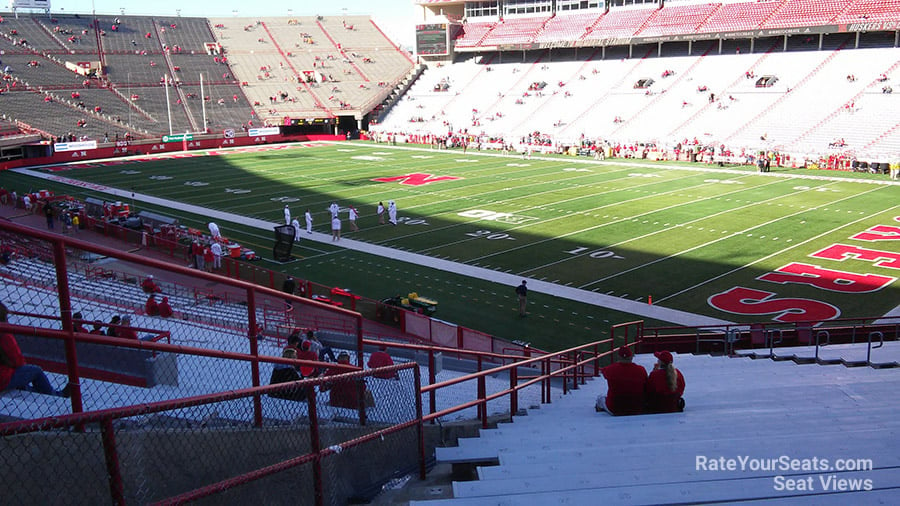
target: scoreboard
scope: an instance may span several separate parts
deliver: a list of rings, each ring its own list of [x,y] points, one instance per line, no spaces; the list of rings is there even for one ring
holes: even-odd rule
[[[448,55],[448,24],[444,23],[439,24],[421,24],[416,26],[416,46],[418,55]]]

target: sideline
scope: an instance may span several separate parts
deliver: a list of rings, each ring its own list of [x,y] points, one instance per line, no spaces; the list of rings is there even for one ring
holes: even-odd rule
[[[742,170],[731,168],[721,168],[710,166],[703,166],[681,165],[689,162],[671,161],[654,164],[645,162],[627,161],[631,159],[596,160],[573,157],[558,157],[533,156],[528,160],[538,160],[552,162],[598,165],[608,165],[662,170],[671,169],[710,173],[742,174],[767,177],[845,182],[892,186],[900,186],[900,181],[865,179],[858,179],[845,177],[777,172],[768,172],[762,173],[751,170]],[[493,157],[522,160],[518,154],[505,155],[489,151],[477,151],[469,150],[465,153],[449,149],[437,150],[417,145],[393,145],[371,141],[327,141],[317,141],[322,144],[328,144],[361,147],[373,147],[389,149],[451,154],[457,153],[463,156],[474,156]],[[373,142],[365,145],[364,142]]]
[[[347,249],[390,259],[509,286],[510,294],[523,278],[528,281],[529,289],[535,292],[632,314],[684,326],[716,326],[734,323],[725,320],[625,299],[512,274],[436,258],[350,239],[342,239],[339,246]],[[54,174],[43,173],[24,168],[11,169],[20,174],[81,188],[87,188],[126,200],[130,199],[208,217],[212,220],[238,223],[261,230],[271,231],[277,223],[212,209],[103,185],[70,179]],[[304,235],[305,240],[334,245],[329,234],[314,232]]]

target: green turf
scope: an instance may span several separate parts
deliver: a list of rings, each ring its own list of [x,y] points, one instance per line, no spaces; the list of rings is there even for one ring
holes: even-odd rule
[[[329,232],[328,205],[333,201],[360,209],[360,230],[346,237],[642,302],[651,296],[659,305],[735,321],[761,321],[775,315],[739,315],[717,310],[706,301],[712,295],[739,286],[776,293],[777,298],[796,297],[825,301],[838,307],[842,316],[881,316],[900,304],[896,282],[876,292],[849,295],[797,283],[779,284],[758,280],[759,276],[796,261],[854,273],[895,276],[898,270],[861,260],[812,259],[809,255],[836,242],[900,254],[896,241],[862,242],[849,237],[878,225],[898,225],[900,187],[870,183],[851,174],[825,171],[777,170],[777,174],[827,176],[817,179],[760,175],[746,168],[705,171],[691,170],[707,166],[652,162],[639,166],[555,157],[545,160],[402,148],[361,143],[143,162],[58,171],[57,175],[280,223],[285,202],[299,219],[307,207],[313,212],[316,231]],[[320,283],[346,287],[374,299],[414,290],[440,300],[440,318],[511,339],[522,339],[551,348],[602,337],[610,322],[632,320],[630,315],[533,293],[532,318],[517,319],[511,287],[454,275],[306,241],[296,253],[303,260],[286,266],[285,270]],[[263,253],[271,249],[271,233],[236,223],[219,223],[224,233]],[[413,173],[462,178],[417,186],[371,180]],[[378,225],[374,206],[392,199],[398,202],[401,225]],[[85,197],[88,192],[2,174],[5,187],[21,189],[36,184]],[[154,209],[200,229],[208,220],[169,209]]]

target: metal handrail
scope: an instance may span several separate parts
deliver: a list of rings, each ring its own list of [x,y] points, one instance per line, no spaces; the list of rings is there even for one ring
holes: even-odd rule
[[[872,346],[873,336],[877,336],[879,341],[878,345],[873,348],[880,348],[884,346],[884,340],[883,333],[879,331],[873,331],[868,334],[867,353],[867,357],[866,362],[868,366],[872,366],[871,357]]]
[[[826,330],[819,330],[816,334],[815,357],[816,362],[819,363],[819,352],[820,346],[824,346],[830,344],[830,333]],[[820,345],[820,338],[824,335],[825,339],[825,343]]]

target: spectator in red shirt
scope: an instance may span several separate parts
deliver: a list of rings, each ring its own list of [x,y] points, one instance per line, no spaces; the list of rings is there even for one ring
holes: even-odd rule
[[[161,301],[158,306],[159,306],[159,316],[165,318],[172,317],[173,311],[170,305],[167,297],[163,297]]]
[[[145,313],[149,316],[160,316],[160,311],[159,306],[155,299],[155,295],[151,293],[147,300],[145,304]]]
[[[118,330],[118,337],[137,340],[138,338],[137,332],[130,326],[130,316],[126,315],[121,317],[121,325]]]
[[[360,391],[364,389],[363,385],[358,384],[363,380],[355,377],[355,379],[324,383],[320,386],[320,390],[330,391],[330,395],[329,404],[334,407],[340,407],[352,409],[359,409]],[[346,352],[339,353],[337,363],[343,365],[350,365],[350,355]],[[325,372],[325,376],[331,376],[351,372],[346,369],[330,368]]]
[[[315,361],[319,361],[319,357],[317,353],[311,349],[311,342],[304,340],[301,344],[297,358],[301,360]],[[305,365],[300,365],[300,374],[305,378],[318,376],[320,371],[315,366]]]
[[[367,364],[370,369],[374,369],[394,365],[392,358],[386,351],[386,346],[380,346],[379,351],[372,353]],[[386,372],[378,372],[373,374],[373,377],[385,379],[398,379],[397,371],[388,371]]]
[[[214,256],[210,247],[211,246],[207,245],[203,247],[202,251],[204,266],[204,271],[211,272],[213,266]]]
[[[17,342],[12,334],[5,333],[0,335],[0,391],[11,389],[16,389],[63,397],[70,397],[70,386],[68,385],[59,392],[54,388],[41,368],[35,365],[27,364]],[[0,302],[0,322],[7,323],[8,319],[8,308]]]
[[[142,281],[141,286],[142,290],[146,293],[151,293],[149,294],[157,293],[161,293],[161,288],[154,282],[153,275],[149,275]]]
[[[84,321],[83,320],[83,316],[81,312],[77,312],[72,315],[73,321],[73,331],[81,333],[89,333],[87,329],[83,325]]]
[[[606,411],[616,416],[641,414],[644,412],[645,394],[647,382],[647,375],[645,367],[632,363],[633,353],[630,348],[623,346],[616,351],[620,361],[603,368],[601,371],[608,384],[607,396],[598,398],[596,406],[597,411]]]
[[[682,397],[685,387],[685,381],[681,372],[674,367],[672,354],[667,351],[658,351],[653,354],[658,360],[649,376],[646,393],[648,411],[652,413],[670,413],[683,411],[684,405]]]

